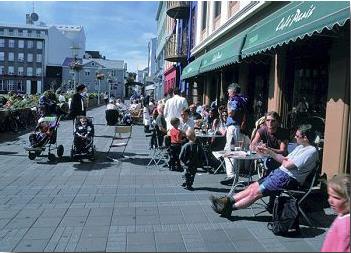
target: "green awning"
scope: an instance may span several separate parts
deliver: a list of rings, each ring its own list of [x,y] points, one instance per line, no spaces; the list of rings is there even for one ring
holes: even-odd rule
[[[256,26],[248,33],[242,52],[242,58],[273,48],[279,45],[287,44],[291,41],[295,41],[299,38],[301,39],[307,35],[311,37],[314,32],[320,33],[325,28],[331,30],[335,24],[342,26],[350,17],[350,2],[346,1],[315,1],[311,2],[292,2],[272,14],[256,24]]]
[[[239,34],[213,49],[203,55],[203,59],[200,68],[200,73],[211,71],[234,63],[239,61],[239,57],[244,41],[246,33],[247,32]]]
[[[201,57],[195,59],[194,61],[190,63],[184,68],[182,72],[181,79],[186,79],[195,76],[199,74],[199,71],[202,59],[202,56],[199,56]]]

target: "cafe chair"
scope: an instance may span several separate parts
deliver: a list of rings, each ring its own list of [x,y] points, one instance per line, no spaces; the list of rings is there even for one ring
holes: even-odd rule
[[[125,156],[124,155],[125,151],[130,139],[131,139],[132,130],[132,126],[115,126],[114,136],[112,137],[111,141],[107,154],[107,158],[113,161],[117,161],[119,160],[110,156],[109,155],[112,147],[113,148],[122,148],[123,146],[122,157],[123,158],[129,158]]]
[[[150,155],[151,157],[149,163],[147,164],[147,168],[148,167],[153,165],[159,168],[159,165],[160,167],[162,160],[164,164],[165,163],[167,162],[169,158],[170,140],[170,136],[164,136],[164,144],[159,142],[159,139],[157,135],[156,136],[156,141],[157,145],[153,147],[151,147],[151,151]]]

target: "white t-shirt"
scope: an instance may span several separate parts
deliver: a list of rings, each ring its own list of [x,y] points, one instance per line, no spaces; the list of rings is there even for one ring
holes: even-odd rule
[[[170,129],[171,126],[170,123],[171,118],[176,117],[176,118],[180,118],[181,111],[184,109],[188,108],[188,104],[186,99],[185,98],[178,95],[174,95],[173,97],[167,100],[165,106],[164,110],[164,114],[167,124],[167,129]]]
[[[183,122],[182,118],[181,117],[180,122],[179,129],[184,132],[187,132],[185,131],[189,128],[192,128],[193,129],[195,124],[193,120],[194,119],[189,118],[187,122]]]
[[[301,184],[303,184],[306,178],[309,174],[313,168],[315,168],[317,162],[319,158],[317,149],[314,146],[310,145],[308,146],[298,145],[287,157],[297,166],[291,169],[286,169],[285,167],[281,166],[280,165],[280,169],[286,173],[291,177],[295,179]]]

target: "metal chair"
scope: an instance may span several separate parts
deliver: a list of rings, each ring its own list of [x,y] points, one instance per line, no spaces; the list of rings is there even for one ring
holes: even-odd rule
[[[150,155],[151,157],[149,162],[147,165],[148,167],[152,165],[159,167],[161,161],[167,162],[169,153],[170,143],[169,136],[164,136],[164,146],[163,143],[159,143],[159,139],[156,133],[156,140],[157,144],[156,146],[151,148],[151,152]]]
[[[107,154],[107,158],[112,160],[114,161],[118,161],[118,159],[116,159],[108,155],[110,154],[111,148],[118,147],[124,147],[123,151],[122,152],[122,158],[129,158],[125,156],[124,155],[125,151],[131,137],[132,131],[132,126],[116,126],[115,129],[114,135],[111,141]]]

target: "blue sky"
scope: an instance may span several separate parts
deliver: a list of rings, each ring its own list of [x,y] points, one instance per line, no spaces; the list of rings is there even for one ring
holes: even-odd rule
[[[156,31],[157,27],[155,19],[158,5],[158,1],[57,1],[34,1],[34,7],[35,11],[39,16],[39,21],[49,24],[83,25],[86,33],[86,50],[97,50],[108,59],[119,60],[125,60],[128,64],[128,71],[135,71],[143,68],[147,66],[147,44],[150,38],[156,37]],[[20,1],[14,2],[4,1],[0,1],[0,23],[25,24],[25,14],[32,12],[33,6],[33,1]]]

